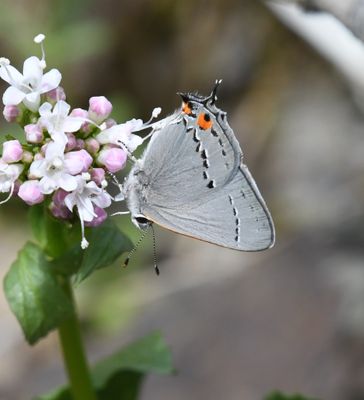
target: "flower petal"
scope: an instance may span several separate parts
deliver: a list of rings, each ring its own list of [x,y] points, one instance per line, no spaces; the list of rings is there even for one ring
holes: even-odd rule
[[[59,187],[69,192],[70,192],[76,189],[77,187],[77,181],[75,177],[71,175],[65,173],[63,174],[62,174],[58,181]]]
[[[39,178],[45,175],[46,169],[46,163],[44,159],[40,160],[34,160],[30,166],[29,172],[29,176],[32,178]]]
[[[43,69],[42,69],[40,60],[37,57],[33,56],[25,60],[24,63],[23,68],[23,72],[24,80],[29,83],[32,83],[32,87],[36,88],[39,84],[41,81],[43,74]]]
[[[44,176],[40,181],[39,183],[41,192],[44,194],[49,194],[53,192],[57,187],[54,181],[46,176]]]
[[[69,104],[62,100],[59,100],[55,105],[52,113],[60,117],[66,117],[69,113],[70,109],[70,105]]]
[[[77,206],[78,212],[80,216],[81,219],[88,222],[94,220],[92,219],[96,216],[93,205],[90,199],[88,198],[84,198],[83,196],[82,201],[82,203],[78,202]]]
[[[30,110],[34,112],[35,112],[38,110],[40,102],[40,96],[39,92],[33,92],[26,95],[23,101],[24,105]]]
[[[54,132],[49,132],[51,137],[55,143],[57,143],[58,146],[63,149],[63,153],[68,141],[68,138],[65,133],[53,131]]]
[[[39,89],[40,93],[45,93],[58,87],[62,77],[61,73],[56,69],[53,69],[43,75]]]
[[[126,149],[130,151],[130,152],[134,152],[137,147],[143,143],[143,139],[139,136],[134,134],[130,134],[127,143],[125,143],[128,148]]]
[[[12,85],[14,85],[21,84],[23,80],[23,75],[14,67],[10,65],[8,65],[8,66],[0,68],[0,78]]]
[[[68,209],[72,212],[73,212],[73,209],[77,202],[76,199],[76,194],[74,193],[70,193],[64,198],[64,202]]]
[[[63,128],[65,132],[74,132],[78,131],[81,127],[84,121],[83,119],[75,117],[66,117],[63,123]]]
[[[52,107],[52,105],[50,103],[46,102],[39,107],[39,110],[38,110],[41,117],[47,116],[51,113]]]
[[[109,207],[111,204],[111,199],[109,194],[105,192],[101,192],[100,195],[92,199],[93,203],[102,208],[104,208]]]
[[[25,93],[24,93],[15,87],[13,86],[9,86],[11,87],[7,88],[3,95],[3,98],[2,98],[4,105],[16,105],[23,101],[25,97]]]

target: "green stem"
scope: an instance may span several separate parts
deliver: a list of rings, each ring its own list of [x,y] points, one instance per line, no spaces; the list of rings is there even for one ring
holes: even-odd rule
[[[72,289],[69,281],[66,281],[63,285],[72,302],[74,310],[73,315],[63,322],[58,328],[61,346],[66,370],[69,378],[70,388],[72,394],[73,400],[97,400],[97,398],[92,385],[90,374],[82,342],[80,327],[77,315]]]

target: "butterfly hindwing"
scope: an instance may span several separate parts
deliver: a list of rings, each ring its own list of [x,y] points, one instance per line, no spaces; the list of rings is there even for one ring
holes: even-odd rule
[[[274,230],[272,221],[268,210],[246,166],[241,165],[233,178],[227,185],[220,188],[202,201],[195,202],[193,206],[189,204],[179,207],[172,207],[160,206],[154,202],[154,192],[150,193],[145,203],[141,204],[141,211],[150,220],[170,230],[222,246],[238,250],[253,251],[261,250],[271,247],[274,242]],[[196,190],[196,196],[200,192]]]

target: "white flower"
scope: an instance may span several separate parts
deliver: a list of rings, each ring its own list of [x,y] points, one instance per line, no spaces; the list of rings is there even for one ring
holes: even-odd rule
[[[84,235],[84,221],[89,222],[93,220],[97,216],[94,209],[94,205],[103,208],[110,206],[111,202],[111,196],[104,190],[96,185],[96,183],[92,181],[87,182],[86,178],[90,178],[89,174],[77,175],[77,189],[65,197],[65,204],[72,213],[74,207],[76,207],[80,220],[82,232],[82,239],[81,246],[84,250],[89,245]]]
[[[23,74],[19,72],[16,68],[8,64],[8,60],[2,58],[0,65],[0,78],[6,81],[11,86],[3,93],[3,102],[5,106],[10,105],[17,105],[22,102],[29,109],[34,112],[38,110],[40,103],[40,95],[56,88],[59,84],[61,80],[61,73],[56,69],[52,69],[43,75],[43,71],[44,61],[34,56],[33,56],[25,60],[23,67]]]
[[[16,181],[23,170],[23,166],[20,164],[8,164],[4,162],[0,158],[0,193],[5,193],[10,192],[9,196],[5,200],[0,202],[1,205],[10,199],[13,193],[15,181]]]
[[[41,126],[45,127],[54,141],[66,145],[68,139],[65,133],[74,132],[78,131],[83,123],[85,119],[78,117],[73,117],[68,115],[70,110],[70,105],[64,101],[60,99],[54,106],[53,111],[51,104],[47,102],[43,103],[39,109],[40,118],[39,122]]]
[[[137,147],[143,142],[143,139],[139,136],[132,133],[133,131],[138,130],[143,127],[143,122],[139,119],[133,119],[125,123],[113,126],[100,132],[95,138],[102,144],[114,144],[118,145],[129,153],[134,152]]]
[[[45,153],[45,158],[36,160],[30,165],[29,175],[32,179],[37,178],[41,178],[39,183],[42,194],[49,194],[60,188],[70,192],[77,188],[77,179],[69,173],[64,156],[64,146],[57,142],[50,142],[47,146]]]

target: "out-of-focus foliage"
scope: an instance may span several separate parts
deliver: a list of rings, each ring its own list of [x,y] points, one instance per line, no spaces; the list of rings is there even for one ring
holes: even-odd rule
[[[302,395],[297,394],[289,395],[284,394],[280,392],[274,392],[267,396],[264,400],[319,400],[306,397]]]
[[[173,370],[170,351],[159,333],[154,333],[128,346],[97,364],[92,371],[92,381],[97,393],[99,400],[138,400],[138,396],[144,376],[148,373],[171,374]],[[73,400],[67,386],[56,390],[49,394],[37,398],[37,400]]]

